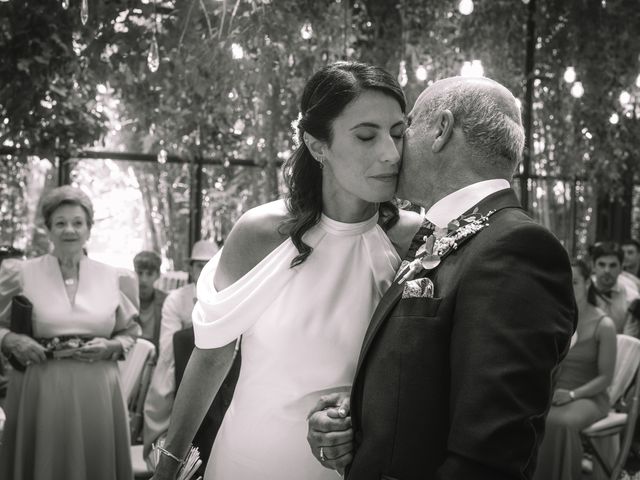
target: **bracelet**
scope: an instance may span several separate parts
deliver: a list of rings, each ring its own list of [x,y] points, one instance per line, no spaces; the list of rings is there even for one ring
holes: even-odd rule
[[[574,401],[576,399],[575,394],[576,393],[572,390],[570,391],[569,392],[569,396],[572,401]]]
[[[185,462],[186,461],[182,460],[161,446],[157,445],[154,445],[154,448],[164,455],[167,456],[177,462],[180,466],[184,466]]]

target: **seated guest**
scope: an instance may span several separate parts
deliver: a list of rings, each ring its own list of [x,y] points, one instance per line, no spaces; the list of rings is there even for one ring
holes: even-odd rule
[[[633,283],[640,293],[640,242],[634,239],[629,239],[622,242],[621,246],[624,254],[623,263],[623,271],[621,275]]]
[[[24,257],[24,252],[21,250],[8,245],[2,245],[0,248],[0,265],[2,265],[3,260],[10,259],[17,259],[18,261]],[[4,399],[6,395],[7,383],[6,369],[4,356],[0,355],[0,407],[2,404],[2,399]]]
[[[165,301],[162,311],[162,321],[157,364],[153,374],[144,407],[144,453],[145,459],[151,451],[152,443],[167,432],[176,391],[175,372],[175,361],[173,345],[173,338],[175,333],[186,328],[192,329],[191,314],[196,301],[196,284],[203,267],[217,252],[218,248],[214,243],[206,241],[198,241],[193,246],[190,259],[190,274],[192,282],[169,293]]]
[[[634,319],[629,311],[629,307],[640,295],[634,286],[625,281],[621,275],[622,271],[623,253],[619,245],[614,242],[599,242],[594,245],[590,252],[593,270],[592,281],[590,287],[596,300],[596,305],[606,313],[614,322],[617,333],[624,333],[635,336],[639,333],[638,322]]]
[[[41,210],[53,249],[51,253],[21,262],[4,262],[0,268],[0,344],[2,351],[23,367],[11,371],[5,408],[7,417],[0,452],[0,479],[12,480],[88,479],[95,480],[132,479],[132,475],[128,415],[121,388],[117,361],[134,343],[140,329],[133,319],[137,313],[138,294],[135,283],[122,281],[117,269],[90,259],[82,251],[89,237],[93,221],[92,201],[79,189],[66,186],[48,191],[41,203]],[[12,297],[24,295],[33,305],[30,324],[24,317],[25,325],[32,326],[32,336],[9,331]]]
[[[576,342],[560,365],[558,378],[546,424],[545,433],[540,447],[534,480],[580,480],[583,450],[579,432],[597,420],[606,416],[610,408],[607,390],[613,379],[616,357],[616,330],[613,320],[595,305],[595,291],[589,290],[590,278],[589,266],[584,262],[579,260],[572,264],[574,292],[579,313]]]
[[[135,256],[133,261],[138,280],[140,307],[140,312],[137,320],[142,329],[142,337],[152,342],[155,346],[157,351],[159,347],[159,341],[161,322],[162,308],[167,294],[159,289],[154,288],[154,283],[159,279],[160,275],[161,257],[152,251],[142,251]]]

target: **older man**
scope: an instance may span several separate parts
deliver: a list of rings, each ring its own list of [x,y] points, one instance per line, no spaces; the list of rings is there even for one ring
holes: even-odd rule
[[[576,318],[570,263],[564,248],[548,230],[534,222],[524,211],[509,183],[522,154],[524,138],[517,101],[507,89],[490,79],[454,77],[436,82],[422,93],[409,116],[397,195],[425,207],[427,220],[396,279],[379,304],[365,336],[351,394],[351,417],[335,418],[348,412],[348,404],[338,395],[325,396],[310,415],[309,441],[314,454],[329,468],[347,467],[348,480],[410,479],[433,480],[516,480],[531,479],[551,397],[553,373],[568,349]],[[340,409],[326,407],[338,404]]]

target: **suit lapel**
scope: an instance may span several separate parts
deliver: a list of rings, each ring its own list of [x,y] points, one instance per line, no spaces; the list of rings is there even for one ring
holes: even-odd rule
[[[358,362],[354,379],[354,383],[358,376],[374,338],[384,322],[390,315],[393,309],[401,298],[404,287],[404,284],[399,284],[394,281],[379,303],[372,317],[364,338]],[[491,194],[469,209],[465,214],[470,214],[477,208],[483,214],[487,214],[490,210],[495,212],[508,208],[517,208],[522,209],[518,199],[513,189],[509,188]],[[415,277],[417,278],[425,275],[430,272],[421,272]],[[491,219],[488,224],[491,225]]]
[[[354,378],[356,378],[372,341],[383,322],[387,318],[392,310],[400,299],[404,288],[404,285],[394,281],[388,290],[383,296],[374,312],[364,338]]]

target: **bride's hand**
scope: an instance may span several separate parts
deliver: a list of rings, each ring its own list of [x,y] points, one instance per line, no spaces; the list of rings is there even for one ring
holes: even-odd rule
[[[353,432],[351,428],[350,407],[350,398],[345,392],[323,395],[308,415],[308,434],[307,439],[313,454],[325,468],[336,470],[342,475],[346,466],[351,463],[353,456]]]

